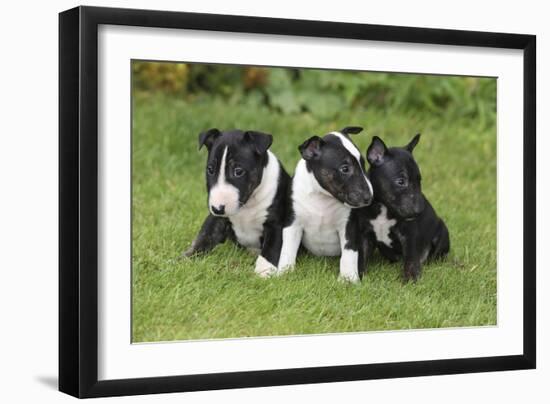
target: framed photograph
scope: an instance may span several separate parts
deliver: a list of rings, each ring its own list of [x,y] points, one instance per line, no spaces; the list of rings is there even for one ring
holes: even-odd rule
[[[536,38],[529,35],[142,10],[79,7],[59,14],[60,253],[59,282],[59,390],[79,398],[510,370],[535,368],[535,249],[535,82]]]

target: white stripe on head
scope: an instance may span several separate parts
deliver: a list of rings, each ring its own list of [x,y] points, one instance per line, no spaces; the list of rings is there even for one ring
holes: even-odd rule
[[[219,173],[216,184],[211,188],[209,198],[209,208],[213,214],[212,207],[219,209],[223,204],[225,212],[224,216],[230,216],[236,213],[239,209],[239,190],[234,186],[228,183],[227,183],[225,174],[226,168],[226,160],[228,147],[226,146],[223,153],[219,168]]]
[[[225,178],[225,171],[226,159],[228,147],[226,146],[224,149],[221,160],[220,167],[219,175],[217,181],[217,185],[220,184],[224,184],[226,183]]]
[[[345,136],[341,133],[339,132],[332,132],[330,133],[338,137],[341,141],[343,145],[348,151],[351,154],[355,157],[359,164],[362,170],[363,168],[361,165],[361,159],[360,161],[361,156],[360,152],[354,144]],[[370,190],[371,195],[373,195],[373,189],[371,183],[365,173],[365,179]]]
[[[360,159],[361,157],[360,151],[357,148],[348,138],[341,133],[339,132],[332,132],[329,134],[332,134],[338,137],[341,141],[343,145],[348,151],[348,152],[354,156],[360,165],[361,165]]]
[[[365,173],[365,179],[369,188],[371,196],[372,195],[374,195],[373,189],[372,185],[370,181],[366,175]]]

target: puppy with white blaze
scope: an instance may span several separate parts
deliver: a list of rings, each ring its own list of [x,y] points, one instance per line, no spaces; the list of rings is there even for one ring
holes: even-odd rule
[[[365,173],[365,161],[348,135],[362,132],[361,127],[347,127],[338,132],[331,132],[323,137],[313,136],[302,144],[299,148],[302,158],[298,163],[292,181],[290,204],[283,233],[283,244],[277,274],[281,274],[294,267],[300,243],[312,253],[319,256],[340,256],[340,279],[358,283],[364,270],[366,251],[359,246],[360,238],[359,222],[354,211],[358,208],[369,205],[373,198],[372,187]]]
[[[200,253],[208,252],[227,239],[231,239],[240,245],[259,254],[256,261],[255,272],[264,278],[277,270],[282,242],[282,229],[286,214],[290,177],[274,154],[268,150],[272,143],[272,135],[254,131],[233,130],[222,132],[217,129],[211,129],[199,135],[199,150],[203,145],[209,150],[206,168],[206,182],[208,194],[208,208],[210,213],[204,222],[197,236],[190,247],[183,255],[188,257]]]

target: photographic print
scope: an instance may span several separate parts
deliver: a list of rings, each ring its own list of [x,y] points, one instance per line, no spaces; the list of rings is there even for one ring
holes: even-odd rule
[[[529,369],[536,368],[536,39],[534,35],[147,10],[77,7],[59,14],[59,390],[76,397],[98,397]]]
[[[210,64],[165,61],[131,60],[132,94],[132,339],[133,343],[360,332],[492,326],[497,325],[497,179],[496,116],[497,78],[479,77]]]

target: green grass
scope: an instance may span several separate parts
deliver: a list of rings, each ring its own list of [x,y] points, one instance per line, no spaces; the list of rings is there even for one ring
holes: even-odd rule
[[[358,331],[495,325],[496,319],[496,128],[472,119],[454,119],[444,114],[390,113],[379,110],[350,109],[339,114],[337,120],[320,122],[307,113],[285,116],[261,107],[198,98],[192,102],[174,98],[137,93],[133,105],[133,217],[132,340],[137,342]],[[194,238],[207,213],[204,174],[206,150],[197,151],[197,133],[212,127],[257,129],[272,133],[274,137],[273,150],[291,174],[299,157],[297,146],[306,138],[351,125],[362,125],[366,130],[354,138],[361,151],[365,151],[373,135],[380,135],[389,146],[404,145],[418,130],[424,134],[414,154],[422,170],[424,192],[449,228],[451,239],[451,252],[446,261],[424,265],[422,278],[415,284],[401,284],[402,265],[388,263],[376,252],[369,265],[369,272],[358,286],[337,282],[338,259],[300,255],[294,272],[275,279],[259,279],[253,272],[255,257],[229,242],[219,246],[211,254],[187,260],[175,260]]]

